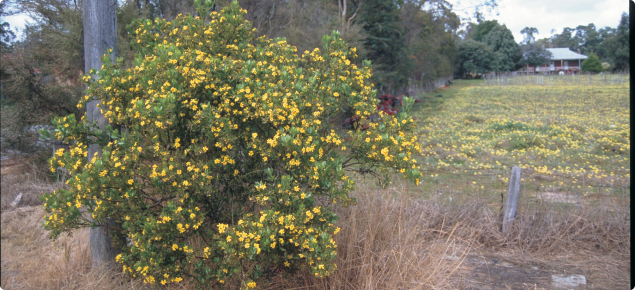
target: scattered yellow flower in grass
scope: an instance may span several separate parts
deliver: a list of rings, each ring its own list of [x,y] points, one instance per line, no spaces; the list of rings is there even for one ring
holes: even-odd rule
[[[428,170],[436,170],[440,173],[471,175],[476,179],[493,175],[503,182],[508,182],[510,166],[520,166],[523,170],[523,181],[540,183],[541,187],[569,188],[573,192],[580,192],[577,187],[583,179],[587,185],[592,184],[591,191],[627,183],[630,176],[630,125],[629,120],[630,108],[618,105],[627,101],[629,86],[625,84],[604,82],[585,76],[547,77],[534,76],[510,78],[508,82],[517,84],[534,82],[534,84],[501,86],[496,83],[486,86],[462,88],[455,97],[446,101],[444,110],[422,112],[430,115],[420,129],[420,140],[423,156],[422,163],[427,164]],[[546,85],[536,83],[536,79],[544,79]],[[442,176],[440,183],[445,183]]]

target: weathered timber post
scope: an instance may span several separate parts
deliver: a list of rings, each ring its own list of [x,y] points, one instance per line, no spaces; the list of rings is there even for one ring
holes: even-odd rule
[[[116,0],[83,0],[83,7],[84,58],[85,62],[85,72],[87,73],[92,69],[100,70],[102,65],[101,61],[101,57],[107,53],[107,49],[112,49],[111,58],[114,63],[117,52],[116,11],[117,4]],[[106,266],[112,266],[119,251],[114,247],[113,242],[105,227],[96,227],[90,229],[89,233],[91,254],[93,267]],[[87,103],[86,110],[86,116],[89,121],[97,121],[100,129],[104,130],[109,123],[97,106],[99,100],[94,100]],[[96,143],[89,146],[87,159],[90,161],[96,152],[101,153]],[[108,220],[105,222],[110,225],[114,225],[114,221]]]
[[[511,175],[509,184],[509,188],[506,199],[504,208],[503,225],[503,234],[507,235],[515,217],[518,198],[520,186],[521,176],[521,168],[517,167],[513,167]]]

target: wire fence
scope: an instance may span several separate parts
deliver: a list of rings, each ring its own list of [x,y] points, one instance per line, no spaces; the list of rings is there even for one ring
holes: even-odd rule
[[[564,75],[553,74],[549,75],[538,74],[534,75],[517,75],[513,72],[509,72],[507,73],[500,73],[485,75],[483,77],[484,81],[484,85],[493,86],[517,86],[528,85],[551,86],[585,85],[587,86],[606,85],[622,85],[630,83],[630,75],[628,72],[606,73],[594,74],[588,73]]]

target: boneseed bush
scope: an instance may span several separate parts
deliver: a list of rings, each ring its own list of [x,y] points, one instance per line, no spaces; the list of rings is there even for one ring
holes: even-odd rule
[[[404,110],[392,117],[381,114],[379,122],[370,122],[368,117],[375,113],[375,91],[370,83],[370,62],[359,68],[350,61],[356,57],[355,48],[348,48],[336,32],[323,38],[324,50],[305,51],[301,57],[282,39],[257,38],[255,29],[243,17],[246,12],[235,2],[219,12],[213,12],[207,17],[180,16],[173,20],[144,20],[133,23],[128,30],[136,36],[132,45],[136,52],[134,67],[123,69],[119,58],[113,65],[107,55],[101,60],[105,64],[99,72],[83,77],[89,88],[78,106],[83,108],[89,100],[101,100],[100,108],[109,121],[125,129],[120,133],[110,127],[103,131],[94,123],[70,116],[55,119],[56,137],[72,144],[69,150],[60,149],[50,161],[51,172],[61,167],[69,171],[68,188],[44,195],[45,227],[54,237],[79,227],[107,225],[105,218],[113,219],[119,226],[110,226],[111,233],[121,251],[116,260],[123,265],[123,271],[148,283],[178,283],[189,276],[207,286],[240,281],[243,288],[254,288],[259,278],[305,269],[320,278],[336,271],[337,246],[333,239],[340,229],[334,226],[337,217],[332,210],[333,205],[349,206],[355,202],[348,195],[355,183],[347,174],[370,173],[386,177],[392,172],[399,172],[417,184],[420,176],[412,153],[421,151],[412,132],[414,124],[408,113],[413,100],[408,99]],[[334,131],[333,117],[348,105],[369,126],[368,130],[348,131],[344,137]],[[88,144],[98,144],[104,152],[87,161]]]

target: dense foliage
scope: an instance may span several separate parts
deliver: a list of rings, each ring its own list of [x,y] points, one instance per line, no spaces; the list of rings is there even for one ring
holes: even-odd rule
[[[495,20],[491,21],[484,21],[474,26],[470,34],[472,38],[462,42],[459,47],[458,55],[459,73],[463,74],[471,72],[478,73],[486,73],[492,71],[512,71],[517,69],[523,65],[523,53],[520,46],[516,42],[510,30],[505,25],[501,25]],[[482,44],[490,47],[487,50]]]
[[[527,64],[535,67],[544,65],[548,64],[552,57],[552,53],[547,50],[536,43],[530,43],[522,46],[523,55],[523,59],[521,59],[521,64],[525,65]]]
[[[367,36],[364,44],[367,51],[367,57],[372,61],[376,71],[375,80],[378,86],[396,88],[407,86],[411,68],[411,63],[407,61],[407,50],[403,36],[404,30],[399,21],[399,10],[397,5],[394,1],[372,0],[366,0],[363,4],[365,8],[360,18]]]
[[[2,141],[3,148],[14,148],[24,151],[29,151],[33,149],[31,145],[36,138],[36,134],[30,134],[28,126],[50,123],[52,116],[59,116],[80,112],[75,108],[83,89],[79,81],[79,75],[83,69],[83,46],[81,12],[72,5],[56,0],[45,5],[36,1],[24,1],[21,9],[38,16],[36,22],[26,27],[24,33],[26,37],[23,41],[4,46],[8,53],[3,52],[0,68],[2,80]],[[4,5],[16,5],[3,1],[3,9],[16,9]]]
[[[490,33],[490,31],[496,27],[500,26],[500,25],[497,20],[486,20],[488,21],[483,21],[474,26],[474,30],[473,32],[472,39],[476,41],[483,42],[485,38],[486,35]]]
[[[490,30],[488,34],[485,35],[483,42],[490,46],[494,52],[498,53],[499,57],[497,70],[501,71],[512,71],[518,69],[523,55],[519,45],[515,41],[512,32],[504,25],[497,25]]]
[[[458,51],[458,56],[460,65],[459,72],[463,74],[472,73],[476,73],[481,74],[490,72],[498,69],[499,62],[498,64],[499,55],[493,51],[491,47],[486,44],[472,40],[467,40],[460,44]]]
[[[442,2],[432,2],[416,0],[410,0],[403,3],[401,7],[400,21],[404,29],[404,38],[407,49],[406,60],[409,64],[411,84],[421,84],[453,75],[456,65],[456,58],[458,46],[458,39],[457,30],[461,24],[458,16]],[[406,75],[409,71],[402,71],[401,74]],[[428,10],[423,9],[428,5]]]
[[[582,71],[593,72],[602,72],[604,69],[597,55],[596,55],[592,53],[588,56],[588,58],[583,61],[582,60],[581,67]]]
[[[356,183],[346,174],[355,172],[387,177],[394,170],[418,184],[420,176],[412,154],[419,151],[408,110],[414,100],[406,98],[404,110],[392,117],[380,114],[377,122],[369,122],[369,116],[375,113],[374,97],[376,92],[368,80],[371,76],[370,62],[358,67],[353,62],[357,49],[346,46],[337,32],[323,38],[324,50],[305,51],[301,56],[283,39],[257,38],[257,31],[243,17],[247,13],[234,2],[219,13],[213,12],[205,19],[188,15],[171,20],[137,21],[128,28],[135,37],[132,46],[135,52],[134,67],[124,68],[120,58],[113,65],[107,54],[102,60],[105,65],[99,72],[84,77],[89,89],[78,105],[83,108],[89,100],[101,100],[101,109],[110,122],[125,128],[121,134],[110,128],[100,132],[97,125],[71,115],[55,120],[57,138],[73,144],[68,151],[59,150],[50,161],[51,171],[63,166],[69,173],[68,188],[43,196],[47,213],[45,227],[55,236],[79,227],[103,225],[106,218],[113,218],[121,227],[110,227],[122,253],[117,258],[126,273],[150,283],[177,283],[191,276],[208,287],[239,280],[245,288],[255,287],[258,278],[305,269],[321,278],[335,271],[337,247],[332,237],[340,230],[333,225],[337,219],[331,208],[336,205],[347,206],[355,202],[348,195]],[[332,118],[347,107],[360,116],[369,129],[338,133]],[[98,143],[104,152],[88,162],[86,157],[88,144]]]

